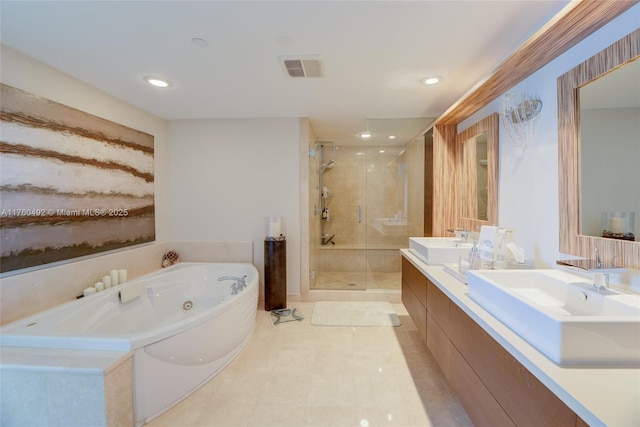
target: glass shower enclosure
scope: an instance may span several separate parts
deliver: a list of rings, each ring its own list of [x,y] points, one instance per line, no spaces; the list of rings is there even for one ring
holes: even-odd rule
[[[408,246],[408,235],[421,235],[423,227],[423,186],[424,144],[422,139],[418,139],[405,146],[337,146],[329,142],[317,142],[314,157],[310,159],[310,195],[313,208],[310,237],[310,290],[369,290],[376,289],[399,290],[401,286],[401,258],[399,249]]]

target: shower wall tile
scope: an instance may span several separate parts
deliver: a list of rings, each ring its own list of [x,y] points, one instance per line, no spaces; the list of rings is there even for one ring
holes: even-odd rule
[[[346,272],[353,271],[386,272],[384,273],[401,271],[401,257],[398,249],[390,249],[386,250],[374,249],[347,249],[331,248],[322,251],[320,272]]]
[[[399,250],[367,250],[367,271],[374,272],[385,272],[383,273],[397,272],[401,272],[401,256]]]
[[[333,194],[328,206],[330,215],[330,222],[326,225],[330,226],[331,233],[336,235],[335,240],[338,245],[350,245],[365,244],[366,230],[364,223],[358,225],[358,205],[365,207],[366,202],[364,198],[366,179],[364,167],[365,156],[357,154],[363,150],[359,147],[342,147],[338,150],[331,151],[325,157],[325,161],[329,159],[335,160],[335,165],[332,169],[326,170],[323,176],[323,183]]]
[[[320,269],[321,272],[332,271],[336,271],[340,272],[364,270],[365,264],[365,250],[341,249],[327,249],[322,251]]]

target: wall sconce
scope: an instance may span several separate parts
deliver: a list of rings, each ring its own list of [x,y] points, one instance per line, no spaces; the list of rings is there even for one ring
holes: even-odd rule
[[[500,116],[500,120],[505,131],[516,145],[520,147],[526,146],[527,142],[533,135],[535,131],[535,127],[539,119],[539,114],[542,109],[542,102],[539,96],[535,95],[534,96],[522,94],[518,96],[508,92],[502,97]]]

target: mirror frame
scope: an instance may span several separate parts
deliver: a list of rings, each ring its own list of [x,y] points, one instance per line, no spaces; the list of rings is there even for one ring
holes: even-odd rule
[[[458,225],[464,229],[475,231],[479,230],[482,225],[497,225],[498,217],[498,181],[499,159],[499,113],[493,113],[465,130],[457,134],[456,139],[459,154],[457,184],[460,205],[458,208]],[[483,220],[463,216],[464,206],[472,203],[477,205],[477,196],[476,191],[466,191],[468,187],[464,185],[465,169],[463,151],[464,153],[463,144],[469,140],[485,133],[487,134],[487,161],[488,183],[487,206],[487,220]]]
[[[629,34],[559,77],[557,81],[558,115],[559,188],[559,218],[560,252],[567,254],[590,259],[595,258],[595,250],[597,246],[602,261],[620,266],[632,268],[640,268],[640,242],[636,242],[582,235],[581,200],[579,106],[579,89],[590,82],[640,56],[640,28]]]

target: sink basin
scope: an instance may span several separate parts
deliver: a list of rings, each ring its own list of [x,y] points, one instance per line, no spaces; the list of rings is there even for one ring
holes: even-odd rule
[[[591,281],[581,276],[558,270],[481,270],[468,272],[468,294],[473,300],[555,363],[562,366],[585,366],[594,367],[617,366],[640,366],[640,295],[618,293],[614,291],[597,292]]]
[[[431,265],[441,265],[451,263],[458,263],[460,255],[467,258],[472,247],[472,242],[461,242],[459,238],[451,237],[452,238],[442,237],[409,237],[409,247],[410,251],[424,262]]]

